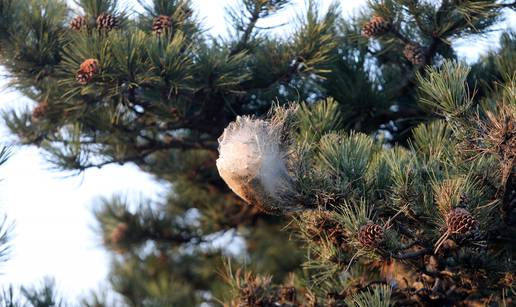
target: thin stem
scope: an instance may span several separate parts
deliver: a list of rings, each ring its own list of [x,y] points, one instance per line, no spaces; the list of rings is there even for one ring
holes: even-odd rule
[[[407,259],[411,259],[418,258],[424,255],[429,254],[432,250],[429,248],[424,248],[422,249],[417,251],[404,253],[402,254],[394,255],[393,257],[396,259],[402,260]]]

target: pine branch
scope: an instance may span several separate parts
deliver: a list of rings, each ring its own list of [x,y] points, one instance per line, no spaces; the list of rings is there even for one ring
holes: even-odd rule
[[[250,14],[246,23],[245,26],[237,23],[237,28],[241,33],[238,41],[235,45],[231,50],[229,54],[231,56],[241,52],[246,49],[258,21],[262,18],[268,17],[272,14],[279,11],[291,1],[289,0],[243,0],[243,4],[246,9]],[[230,12],[230,16],[237,21],[236,14]]]
[[[248,42],[255,26],[259,19],[260,15],[260,9],[257,5],[252,13],[251,17],[249,18],[247,26],[241,35],[240,39],[237,44],[233,47],[229,54],[231,56],[236,54],[240,52],[244,49]]]
[[[399,253],[399,254],[391,255],[394,257],[393,258],[401,260],[418,258],[425,255],[431,254],[433,251],[433,249],[431,248],[422,248],[422,249],[412,252]]]
[[[403,42],[403,43],[407,44],[411,43],[411,41],[403,35],[396,29],[392,27],[391,27],[389,31],[397,38]]]
[[[187,244],[198,245],[202,243],[208,243],[212,242],[203,236],[195,235],[190,234],[186,235],[180,233],[178,234],[163,234],[157,233],[147,230],[146,230],[140,235],[146,240],[150,240],[154,241],[158,243],[164,243],[171,244],[175,246],[179,246]]]
[[[161,143],[155,141],[151,144],[134,148],[139,153],[122,158],[110,160],[98,163],[82,164],[76,166],[77,171],[81,172],[91,168],[101,168],[104,166],[111,164],[124,164],[129,162],[133,162],[137,164],[145,164],[144,159],[151,155],[161,151],[164,151],[174,149],[186,150],[199,149],[204,149],[216,152],[218,145],[212,142],[192,141],[183,139],[171,138],[169,141]],[[94,144],[98,144],[95,141]]]

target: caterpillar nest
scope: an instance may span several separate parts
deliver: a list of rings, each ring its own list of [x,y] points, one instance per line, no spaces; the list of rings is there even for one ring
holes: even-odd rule
[[[282,140],[286,116],[274,117],[270,120],[255,119],[247,116],[242,117],[238,116],[236,120],[228,125],[219,139],[219,157],[216,163],[220,175],[231,189],[239,196],[249,204],[257,206],[263,211],[271,213],[284,213],[302,209],[293,202],[295,190],[292,178],[288,170],[286,161],[288,156]],[[289,113],[287,109],[282,115]]]

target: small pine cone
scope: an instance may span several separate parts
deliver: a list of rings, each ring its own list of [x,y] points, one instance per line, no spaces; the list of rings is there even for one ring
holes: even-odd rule
[[[424,54],[423,50],[420,45],[414,44],[410,44],[409,42],[404,48],[403,53],[406,59],[412,63],[414,65],[420,65],[424,63]]]
[[[32,116],[32,121],[35,122],[39,121],[46,113],[48,109],[48,102],[46,101],[41,101],[43,102],[39,102],[37,106],[33,109]]]
[[[87,18],[84,16],[77,16],[73,18],[70,23],[70,28],[78,31],[86,27],[87,25]]]
[[[363,35],[368,38],[372,37],[376,37],[381,35],[387,32],[390,28],[390,23],[386,20],[383,18],[379,16],[375,16],[371,18],[371,20],[363,25],[362,32]]]
[[[110,14],[104,13],[102,13],[97,17],[96,22],[97,29],[102,30],[110,31],[111,30],[118,27],[118,19],[117,17]]]
[[[80,68],[81,71],[85,73],[92,74],[92,76],[98,72],[99,68],[99,64],[98,60],[90,58],[91,59],[87,59],[81,63]]]
[[[449,232],[453,233],[464,234],[471,234],[475,232],[478,228],[478,224],[475,218],[466,209],[460,208],[454,208],[447,213],[445,217],[446,224]]]
[[[169,31],[172,25],[172,20],[170,16],[162,15],[161,15],[153,19],[152,31],[158,36]]]
[[[373,223],[373,222],[369,222],[360,228],[358,232],[358,241],[362,244],[367,247],[377,247],[384,239],[384,229],[379,225]]]
[[[76,73],[75,78],[78,83],[83,85],[87,84],[92,81],[93,77],[93,74],[91,73],[87,73],[81,70],[78,70]]]
[[[80,67],[76,74],[76,80],[81,84],[86,84],[92,81],[93,77],[99,70],[99,64],[98,60],[89,58],[91,59],[87,59],[82,63],[81,63]]]
[[[127,224],[122,222],[117,225],[111,232],[109,236],[110,242],[112,244],[118,244],[123,241],[126,237],[127,232],[128,228],[129,228]]]

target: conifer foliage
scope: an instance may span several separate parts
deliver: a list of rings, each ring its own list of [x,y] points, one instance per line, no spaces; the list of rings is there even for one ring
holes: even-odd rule
[[[291,202],[304,205],[296,220],[300,236],[305,240],[310,252],[305,266],[309,274],[303,281],[309,296],[295,304],[313,306],[368,306],[392,305],[486,306],[493,304],[508,306],[516,303],[515,285],[511,276],[516,269],[514,257],[515,215],[515,191],[516,162],[505,163],[503,157],[516,153],[516,146],[504,147],[505,153],[481,150],[476,146],[488,146],[492,132],[483,128],[495,118],[516,115],[515,79],[511,76],[491,93],[495,100],[477,98],[464,81],[470,70],[461,64],[446,62],[439,68],[428,68],[425,74],[418,77],[421,101],[433,107],[435,112],[446,116],[416,127],[408,147],[385,148],[376,140],[363,134],[325,131],[318,140],[307,142],[303,136],[312,134],[294,123],[290,132],[285,132],[291,139],[290,151],[283,158],[292,162],[287,170],[295,191],[289,191],[293,197],[281,199],[277,206],[292,207]],[[271,284],[269,279],[247,275],[233,277],[238,283],[235,306],[259,306],[252,300],[260,300],[262,306],[288,306],[276,292],[283,287]],[[508,124],[498,127],[503,135],[503,143],[512,143],[516,135],[516,129]],[[305,118],[305,108],[298,108],[299,118]],[[252,142],[252,134],[250,140],[242,138],[234,142]],[[305,218],[307,214],[320,216],[316,219]],[[326,117],[325,122],[338,119]],[[258,187],[257,193],[265,193]],[[381,185],[376,178],[382,178]]]
[[[508,1],[433,1],[373,0],[356,16],[344,19],[336,2],[323,12],[312,0],[285,36],[273,36],[259,22],[291,7],[291,0],[242,0],[228,10],[230,36],[210,37],[189,0],[141,1],[141,13],[133,13],[113,0],[77,0],[77,11],[70,9],[64,0],[0,0],[0,61],[9,73],[11,85],[36,102],[34,109],[8,111],[2,115],[11,131],[18,136],[21,144],[38,145],[56,169],[78,173],[110,164],[132,163],[170,185],[170,192],[159,201],[144,200],[132,207],[120,195],[100,201],[95,211],[102,243],[113,255],[110,282],[127,306],[191,306],[224,302],[240,306],[334,306],[445,305],[495,302],[507,305],[514,301],[515,286],[510,272],[514,272],[515,174],[514,33],[503,33],[500,47],[472,65],[457,64],[453,40],[488,33],[515,4]],[[249,264],[246,272],[226,273],[229,282],[222,281],[224,258],[230,258],[233,265]],[[228,238],[244,242],[236,256],[227,252]],[[90,305],[106,305],[99,296]]]

